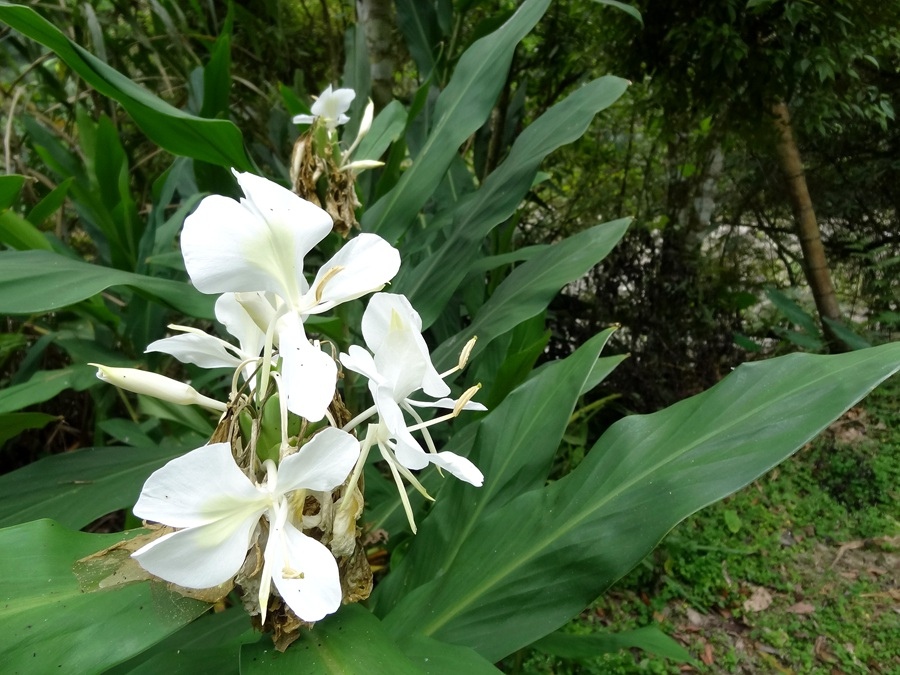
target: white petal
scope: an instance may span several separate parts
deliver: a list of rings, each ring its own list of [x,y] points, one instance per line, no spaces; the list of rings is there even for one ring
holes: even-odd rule
[[[292,122],[297,125],[306,124],[312,124],[315,120],[317,118],[313,115],[302,114],[298,114],[292,118]]]
[[[433,366],[428,348],[421,334],[422,326],[421,318],[405,296],[397,294],[377,293],[370,300],[362,318],[362,332],[367,345],[376,356],[377,363],[382,350],[392,351],[391,345],[385,343],[391,331],[408,330],[414,337],[415,351],[410,347],[404,355],[394,354],[392,358],[420,360],[424,369],[420,386],[427,394],[437,397],[446,396],[451,391]]]
[[[341,353],[339,356],[341,363],[348,369],[362,375],[377,385],[381,383],[382,379],[378,371],[373,358],[366,350],[356,345],[351,345],[348,350],[349,353]]]
[[[340,170],[347,171],[354,171],[358,173],[365,170],[377,168],[383,166],[384,162],[373,160],[358,160],[343,165]]]
[[[214,443],[194,450],[169,462],[152,474],[146,481],[134,510],[135,516],[174,527],[191,527],[208,524],[235,514],[262,513],[268,497],[252,483],[236,465],[228,443]]]
[[[391,388],[393,399],[398,402],[404,399],[413,392],[422,388],[424,378],[429,367],[434,370],[427,353],[423,354],[416,338],[422,339],[418,333],[400,326],[398,329],[390,330],[379,348],[374,355],[374,361],[378,372],[382,379],[380,383]]]
[[[261,327],[255,322],[237,294],[231,293],[225,293],[217,299],[215,306],[215,316],[226,328],[231,335],[237,338],[246,358],[258,357],[265,343],[265,334]],[[262,297],[258,294],[242,294],[253,298]]]
[[[428,457],[419,444],[408,430],[401,408],[392,398],[387,391],[380,390],[375,396],[375,400],[381,422],[387,429],[389,434],[396,442],[393,448],[397,460],[408,469],[415,470],[424,468],[428,463]]]
[[[205,198],[198,207],[185,221],[181,242],[186,268],[195,286],[205,293],[270,291],[278,294],[288,302],[296,303],[307,287],[302,275],[304,256],[331,230],[332,222],[326,212],[275,183],[251,174],[234,172],[247,198],[239,203],[229,198],[216,195]]]
[[[411,305],[406,297],[398,294],[376,293],[370,298],[362,319],[361,325],[363,336],[367,346],[373,352],[378,352],[393,323],[399,319],[412,330],[421,333],[422,327],[421,318]]]
[[[342,597],[338,566],[333,554],[321,543],[305,535],[288,522],[284,527],[280,537],[273,541],[273,531],[266,552],[272,566],[272,580],[285,602],[300,619],[311,622],[320,620],[340,608]]]
[[[282,383],[286,397],[288,410],[312,422],[321,420],[333,398],[337,379],[337,366],[333,359],[319,348],[312,345],[306,337],[299,319],[296,315],[289,315],[279,320],[279,353],[282,363],[281,367]]]
[[[378,235],[363,233],[344,245],[334,257],[322,266],[302,303],[301,311],[305,313],[320,313],[346,301],[351,300],[380,289],[397,274],[400,264],[400,256],[398,251]],[[336,267],[339,271],[333,272]]]
[[[210,335],[199,333],[184,333],[152,342],[146,347],[145,352],[159,352],[169,354],[173,356],[183,363],[191,363],[203,368],[219,368],[223,367],[234,368],[242,361],[227,349],[223,341]]]
[[[143,568],[160,578],[187,588],[199,589],[213,587],[225,582],[236,574],[245,560],[255,528],[259,520],[259,513],[236,514],[205,525],[181,530],[159,538],[131,555]]]
[[[449,398],[442,398],[432,402],[412,400],[407,398],[405,402],[415,407],[430,408],[437,408],[452,409],[456,407],[456,400]],[[469,401],[464,404],[462,409],[468,411],[485,411],[488,409],[483,404],[473,401]]]
[[[468,459],[448,451],[432,453],[427,454],[427,459],[432,463],[441,468],[446,470],[456,477],[475,486],[482,486],[484,479],[482,472]]]
[[[359,456],[360,449],[358,440],[350,434],[332,427],[327,427],[318,433],[296,453],[285,458],[278,467],[276,493],[282,495],[296,489],[303,488],[319,491],[328,491],[342,484],[350,474]]]

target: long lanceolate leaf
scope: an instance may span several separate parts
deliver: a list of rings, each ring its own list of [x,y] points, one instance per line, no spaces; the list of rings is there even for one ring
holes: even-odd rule
[[[533,184],[534,177],[543,159],[554,150],[579,138],[598,112],[613,104],[627,88],[627,81],[620,78],[608,76],[592,81],[546,112],[524,130],[514,143],[506,160],[489,175],[481,188],[469,197],[458,207],[448,230],[447,239],[438,250],[424,259],[417,267],[401,272],[394,284],[398,291],[404,293],[417,308],[426,326],[431,324],[467,274],[485,237],[497,226],[513,214]]]
[[[126,77],[70,40],[49,22],[29,8],[0,0],[0,20],[26,36],[49,48],[92,87],[102,94],[120,103],[152,141],[172,153],[246,171],[251,169],[252,165],[245,151],[240,131],[230,121],[205,119],[191,115],[172,106]]]
[[[170,443],[160,447],[120,447],[86,448],[75,452],[52,455],[0,477],[0,527],[42,518],[50,518],[68,527],[81,528],[98,518],[119,509],[132,506],[136,501],[142,485],[149,475],[168,461],[186,452],[189,448]]]
[[[496,660],[554,630],[577,613],[648,554],[674,525],[695,511],[734,492],[783,460],[900,367],[900,342],[837,356],[793,355],[742,366],[710,390],[652,415],[628,417],[612,426],[571,474],[544,488],[527,491],[478,522],[440,576],[408,593],[384,619],[395,635],[416,631],[451,642],[470,645],[490,660]]]
[[[393,243],[403,235],[421,208],[439,185],[462,143],[481,126],[489,114],[503,85],[516,45],[531,30],[547,9],[550,0],[526,0],[515,13],[500,29],[474,43],[462,56],[447,87],[438,98],[435,110],[435,122],[426,142],[410,169],[405,172],[397,185],[363,214],[362,225],[364,230],[376,232]]]
[[[44,520],[0,530],[0,576],[3,580],[0,607],[0,660],[6,673],[96,673],[138,654],[190,621],[207,609],[207,604],[181,597],[160,586],[153,589],[146,583],[86,593],[73,573],[73,562],[122,540],[124,535],[97,535],[67,531],[57,523]]]
[[[434,362],[441,368],[449,367],[456,358],[463,345],[474,336],[478,338],[473,355],[479,353],[495,338],[542,311],[565,285],[579,279],[608,254],[624,234],[631,220],[627,218],[598,225],[578,233],[543,250],[514,270],[500,285],[487,302],[483,305],[467,328],[442,344],[434,353]]]
[[[112,286],[124,285],[187,314],[200,318],[212,318],[214,298],[200,293],[186,283],[131,273],[71,259],[49,251],[0,251],[0,314],[28,314],[60,309],[91,297]]]

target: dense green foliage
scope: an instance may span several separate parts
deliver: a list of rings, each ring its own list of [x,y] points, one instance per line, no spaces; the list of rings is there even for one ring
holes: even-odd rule
[[[893,111],[900,88],[894,9],[846,0],[824,9],[805,2],[635,3],[635,9],[585,0],[498,2],[396,2],[394,102],[382,108],[354,158],[383,159],[385,166],[358,176],[359,225],[397,246],[404,263],[389,290],[406,294],[420,313],[438,371],[452,367],[468,338],[478,336],[470,367],[453,382],[455,393],[478,383],[489,412],[456,423],[435,440],[480,465],[487,479],[478,491],[425,470],[420,477],[437,502],[409,493],[421,527],[414,537],[383,467],[367,465],[365,526],[372,564],[387,562],[366,609],[346,606],[281,655],[233,608],[192,621],[206,607],[138,585],[81,595],[100,579],[71,578],[72,563],[141,525],[129,511],[150,472],[209,439],[217,420],[196,409],[124,394],[100,383],[87,363],[145,367],[224,398],[231,376],[142,351],[174,322],[216,332],[212,300],[189,285],[177,240],[185,218],[207,193],[239,196],[230,167],[288,182],[296,127],[290,122],[328,82],[357,89],[342,144],[354,137],[371,83],[365,33],[346,2],[101,2],[29,7],[0,1],[0,74],[6,169],[0,187],[0,447],[0,537],[8,550],[32,551],[18,604],[0,613],[0,629],[26,646],[53,642],[39,663],[133,672],[214,663],[224,672],[293,666],[342,673],[382,660],[395,672],[492,671],[491,662],[526,671],[548,661],[527,651],[530,645],[561,656],[638,646],[670,660],[647,662],[661,672],[688,658],[680,646],[649,626],[676,599],[704,610],[739,611],[750,583],[790,593],[789,584],[741,557],[740,585],[721,587],[721,565],[743,551],[773,546],[791,518],[822,529],[846,513],[865,514],[836,540],[885,535],[897,522],[883,512],[896,495],[897,454],[865,445],[815,446],[758,497],[747,492],[679,526],[663,547],[615,587],[684,518],[743,487],[780,462],[896,370],[898,321],[897,132]],[[797,349],[822,353],[828,347],[808,296],[782,178],[777,173],[766,105],[777,98],[791,104],[848,326],[841,335],[853,353],[766,358]],[[310,331],[344,350],[356,336],[362,300],[306,322]],[[556,630],[576,616],[575,633],[603,614],[605,628],[646,631],[573,641]],[[652,591],[621,618],[601,594],[613,587],[613,595]],[[365,387],[350,373],[341,388],[347,407],[364,407]],[[121,617],[114,651],[97,634],[104,616]],[[46,611],[66,615],[50,632],[23,639]],[[313,269],[341,246],[332,234],[306,261]],[[133,606],[156,603],[151,629],[137,630]],[[752,635],[770,645],[779,628],[759,620]],[[24,667],[31,652],[15,645],[0,652]],[[596,667],[629,669],[632,657],[626,652]],[[698,558],[694,531],[720,553]],[[806,502],[815,481],[836,500]],[[41,591],[46,576],[59,597]],[[808,665],[797,652],[784,662]]]

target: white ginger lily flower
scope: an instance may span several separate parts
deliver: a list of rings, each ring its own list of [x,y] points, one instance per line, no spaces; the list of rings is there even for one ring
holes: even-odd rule
[[[98,379],[134,393],[146,395],[181,405],[199,405],[206,408],[222,412],[226,411],[226,404],[202,395],[195,389],[187,384],[162,375],[133,368],[110,367],[95,363],[89,363],[98,369],[97,375]]]
[[[134,510],[136,516],[180,529],[157,539],[131,554],[144,569],[160,578],[192,590],[214,587],[231,579],[240,569],[257,535],[260,518],[265,516],[269,524],[259,596],[263,622],[272,582],[288,606],[304,621],[317,621],[340,608],[342,597],[338,567],[334,557],[323,544],[301,532],[292,522],[289,495],[298,490],[330,491],[344,482],[359,456],[359,443],[349,433],[327,427],[277,466],[269,459],[264,464],[268,475],[262,484],[254,484],[236,465],[227,442],[203,446],[169,462],[147,479]]]
[[[339,358],[345,367],[366,377],[380,418],[378,427],[380,448],[387,444],[398,463],[407,469],[422,469],[430,462],[471,484],[478,486],[483,484],[483,475],[470,460],[451,452],[437,452],[425,427],[439,420],[424,423],[413,407],[433,407],[454,409],[453,417],[461,410],[486,410],[482,404],[468,401],[466,396],[457,401],[446,397],[451,391],[432,364],[427,346],[421,334],[421,318],[403,295],[378,293],[372,296],[362,318],[363,337],[372,354],[355,345],[350,347],[347,354],[342,353]],[[404,411],[414,417],[417,423],[411,429],[422,429],[430,452],[425,452],[413,436],[404,418]],[[409,395],[420,389],[439,400],[429,402],[413,400]],[[360,415],[357,423],[366,417]]]
[[[337,373],[335,362],[306,338],[302,320],[307,316],[327,311],[341,303],[381,289],[399,270],[400,254],[383,239],[373,234],[361,234],[350,241],[322,267],[310,286],[303,274],[303,260],[307,253],[332,230],[332,220],[325,211],[267,179],[234,171],[245,196],[240,202],[220,195],[207,196],[185,221],[181,242],[186,268],[195,286],[203,293],[273,293],[280,299],[276,331],[289,410],[311,421],[321,420],[333,396]]]
[[[337,126],[345,124],[350,118],[345,114],[349,108],[356,95],[354,89],[344,88],[333,90],[330,84],[319,96],[312,106],[310,115],[303,114],[295,116],[292,120],[294,124],[313,124],[317,119],[321,119],[329,133],[333,132]]]

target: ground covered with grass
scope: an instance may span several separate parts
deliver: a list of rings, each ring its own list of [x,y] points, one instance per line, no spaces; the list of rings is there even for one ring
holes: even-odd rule
[[[900,673],[900,381],[886,384],[784,464],[730,498],[701,511],[679,525],[647,559],[564,630],[571,633],[592,634],[656,626],[682,644],[695,658],[694,663],[681,663],[639,650],[623,651],[587,659],[565,659],[532,650],[522,652],[502,665],[507,672],[568,674],[619,673]]]

